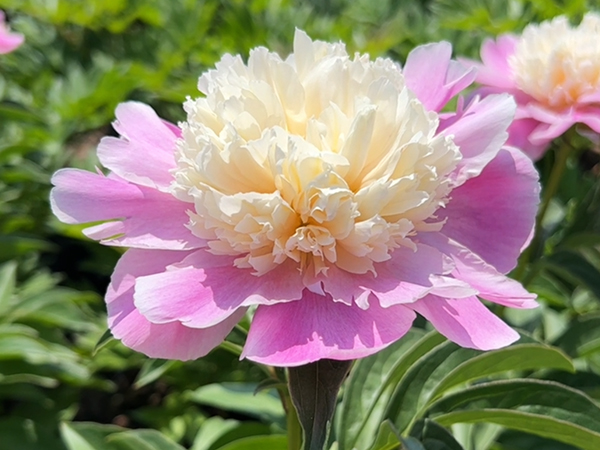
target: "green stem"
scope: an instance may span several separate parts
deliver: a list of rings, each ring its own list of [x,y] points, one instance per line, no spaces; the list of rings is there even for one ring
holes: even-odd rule
[[[525,278],[532,280],[530,275],[524,277],[524,273],[528,263],[540,253],[544,240],[542,234],[542,225],[551,201],[557,192],[569,157],[573,152],[573,148],[569,144],[566,136],[562,141],[562,145],[558,148],[555,160],[547,182],[543,190],[540,207],[537,214],[533,240],[527,249],[523,252],[519,266],[516,270],[514,275],[516,279],[521,280]]]
[[[567,162],[569,156],[574,151],[568,143],[563,141],[562,145],[559,147],[555,161],[547,183],[543,192],[542,200],[536,223],[536,236],[541,229],[543,220],[545,216],[550,203],[550,202],[558,190]]]
[[[298,416],[296,409],[291,400],[291,398],[288,393],[285,397],[285,402],[287,406],[286,410],[287,416],[287,430],[288,450],[302,450],[302,430],[301,425],[299,421]]]

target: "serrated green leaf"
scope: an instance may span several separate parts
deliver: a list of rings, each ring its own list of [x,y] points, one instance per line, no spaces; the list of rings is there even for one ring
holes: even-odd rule
[[[585,450],[597,450],[600,446],[600,406],[580,391],[554,382],[531,379],[519,379],[497,381],[474,386],[452,394],[436,402],[431,409],[431,413],[435,420],[444,426],[459,423],[489,422],[577,446]]]

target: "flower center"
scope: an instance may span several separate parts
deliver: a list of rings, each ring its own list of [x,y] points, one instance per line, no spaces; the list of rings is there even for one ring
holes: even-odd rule
[[[600,39],[600,16],[589,12],[578,27],[572,27],[565,17],[559,17],[539,25],[530,25],[525,28],[514,54],[510,61],[517,85],[523,91],[553,109],[561,109],[586,100],[586,96],[597,93],[600,88],[600,47],[598,43]]]
[[[194,234],[208,241],[209,251],[216,254],[235,255],[237,267],[251,268],[260,276],[287,260],[296,261],[308,284],[325,275],[332,265],[353,273],[375,272],[374,263],[386,261],[397,246],[415,247],[412,240],[419,230],[436,228],[435,211],[445,204],[450,187],[448,176],[460,159],[460,153],[450,138],[436,134],[438,119],[435,113],[428,112],[406,87],[399,67],[389,59],[370,60],[362,54],[350,59],[342,45],[313,42],[303,32],[297,32],[293,54],[285,60],[263,48],[253,49],[246,66],[239,57],[227,56],[199,79],[199,89],[206,96],[186,101],[187,121],[181,124],[182,136],[177,145],[173,192],[180,199],[194,204],[188,226]]]

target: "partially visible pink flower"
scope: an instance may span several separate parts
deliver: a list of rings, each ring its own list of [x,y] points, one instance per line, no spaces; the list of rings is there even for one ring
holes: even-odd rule
[[[484,86],[478,93],[483,94],[507,92],[513,95],[517,102],[517,111],[514,123],[510,126],[508,143],[522,149],[535,160],[542,156],[554,138],[558,137],[575,124],[585,124],[595,132],[600,134],[600,24],[600,15],[588,12],[578,27],[572,27],[567,18],[561,16],[540,24],[533,24],[526,27],[521,36],[503,35],[494,40],[486,40],[481,47],[481,63],[463,60],[464,64],[478,69],[477,81]]]
[[[0,54],[5,54],[14,51],[18,47],[24,42],[24,36],[18,33],[14,33],[10,32],[8,27],[5,21],[5,17],[4,13],[0,9]]]
[[[186,101],[187,120],[176,126],[160,119],[150,107],[133,101],[117,107],[114,127],[121,137],[104,137],[97,152],[109,175],[65,168],[54,174],[51,200],[54,213],[65,223],[108,222],[85,229],[85,234],[106,244],[130,247],[116,266],[106,297],[110,330],[126,345],[153,357],[185,360],[200,357],[219,344],[248,309],[253,315],[243,357],[275,366],[295,366],[326,358],[345,360],[369,356],[404,336],[419,312],[442,333],[462,346],[487,350],[507,346],[519,335],[489,311],[477,297],[516,309],[535,307],[534,296],[506,276],[531,236],[540,188],[531,161],[515,149],[502,147],[516,106],[508,94],[476,99],[453,114],[437,115],[446,102],[474,80],[474,73],[451,60],[451,44],[441,43],[415,48],[403,69],[389,59],[370,60],[366,54],[349,57],[343,45],[312,41],[304,32],[296,31],[293,54],[285,60],[261,47],[252,51],[246,65],[240,57],[227,55],[199,79],[198,88],[205,96]]]

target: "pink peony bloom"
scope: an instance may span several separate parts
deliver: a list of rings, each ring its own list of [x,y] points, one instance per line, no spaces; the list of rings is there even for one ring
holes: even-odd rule
[[[600,134],[600,47],[598,43],[600,36],[600,15],[588,12],[578,27],[572,27],[566,17],[558,17],[546,22],[527,26],[521,36],[503,35],[496,40],[486,40],[481,47],[481,63],[461,59],[465,65],[479,69],[476,81],[485,86],[478,92],[483,94],[507,92],[515,97],[517,104],[515,120],[509,128],[508,144],[522,149],[534,160],[539,159],[548,148],[552,140],[558,137],[575,124],[585,124],[595,132]]]
[[[5,17],[4,13],[0,9],[0,54],[5,54],[14,51],[18,47],[24,42],[24,36],[18,33],[11,33],[8,27],[5,22]]]
[[[503,274],[512,269],[532,232],[540,187],[531,161],[517,150],[503,147],[516,105],[508,94],[476,99],[442,120],[436,111],[474,80],[474,73],[452,60],[448,42],[422,46],[412,51],[403,70],[389,59],[370,60],[366,54],[349,57],[343,45],[312,41],[304,32],[296,31],[293,54],[285,60],[261,47],[252,51],[246,65],[239,56],[227,55],[199,79],[198,88],[205,96],[185,101],[186,121],[176,126],[160,119],[150,107],[133,101],[117,107],[114,127],[121,137],[104,137],[97,151],[108,175],[67,168],[54,174],[51,201],[54,213],[65,223],[108,222],[85,229],[86,235],[105,244],[130,247],[118,263],[106,296],[110,329],[125,345],[153,357],[185,360],[200,357],[218,345],[245,314],[252,313],[251,325],[242,356],[257,362],[279,366],[297,366],[325,358],[344,360],[369,356],[405,335],[419,312],[443,334],[462,346],[486,350],[509,345],[520,336],[482,305],[478,297],[513,308],[535,308],[535,297]]]

